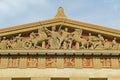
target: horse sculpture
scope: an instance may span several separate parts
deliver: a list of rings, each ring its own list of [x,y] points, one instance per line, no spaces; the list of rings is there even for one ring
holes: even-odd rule
[[[33,46],[35,48],[39,48],[41,47],[37,45],[40,43],[42,43],[42,41],[48,40],[48,37],[45,30],[43,29],[45,28],[40,28],[39,30],[38,28],[38,33],[33,33],[33,31],[30,35],[30,38],[29,39],[24,41],[23,43],[23,47],[27,49],[31,48]]]

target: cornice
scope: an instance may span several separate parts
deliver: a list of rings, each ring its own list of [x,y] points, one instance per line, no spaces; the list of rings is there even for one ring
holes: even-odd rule
[[[15,26],[7,28],[0,29],[0,36],[9,34],[13,34],[17,32],[20,32],[18,33],[22,32],[32,30],[39,28],[40,25],[41,27],[41,24],[47,26],[47,27],[53,24],[61,24],[75,27],[76,28],[81,28],[86,29],[92,31],[99,32],[112,35],[112,33],[114,37],[115,36],[120,37],[120,30],[119,30],[108,28],[101,26],[96,25],[87,23],[77,21],[68,19],[56,18],[58,19],[53,19],[42,21],[35,22],[27,24],[19,25],[20,26]]]
[[[73,54],[80,55],[84,54],[89,55],[93,55],[91,54],[96,55],[102,55],[100,54],[107,55],[120,55],[120,50],[46,50],[48,49],[42,50],[37,49],[33,50],[0,50],[0,54],[19,54],[17,53],[24,54],[28,54],[26,53],[32,54],[36,54],[36,53],[45,55],[46,54],[57,54],[64,55],[65,53],[69,55]]]

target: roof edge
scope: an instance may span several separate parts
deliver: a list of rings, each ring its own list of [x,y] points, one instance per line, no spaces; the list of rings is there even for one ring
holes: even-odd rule
[[[55,19],[52,19],[46,20],[35,22],[30,23],[26,24],[18,25],[19,26],[14,26],[6,28],[4,28],[0,29],[0,33],[6,32],[9,31],[22,29],[27,28],[34,26],[37,26],[43,24],[47,24],[56,22],[60,22],[61,20],[61,22],[70,23],[76,25],[84,26],[89,28],[96,29],[97,27],[97,29],[106,31],[114,33],[120,34],[120,30],[115,29],[106,27],[93,24],[82,22],[74,20],[68,19],[59,18]]]

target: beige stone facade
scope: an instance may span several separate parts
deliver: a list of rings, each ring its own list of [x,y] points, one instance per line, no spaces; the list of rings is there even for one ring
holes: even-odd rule
[[[75,69],[71,68],[61,69],[52,68],[51,70],[51,68],[43,69],[30,68],[26,69],[16,69],[10,68],[12,69],[2,69],[0,70],[0,74],[1,80],[3,79],[4,80],[11,80],[11,78],[31,78],[31,80],[51,80],[51,78],[69,78],[69,80],[89,80],[91,78],[107,78],[107,80],[119,80],[120,77],[119,76],[120,70],[118,69]]]
[[[0,31],[0,80],[119,80],[120,78],[120,30],[116,30],[107,28],[100,26],[95,25],[76,21],[68,19],[67,18],[62,7],[60,7],[57,14],[54,18],[54,19],[38,22],[23,25],[2,29]]]

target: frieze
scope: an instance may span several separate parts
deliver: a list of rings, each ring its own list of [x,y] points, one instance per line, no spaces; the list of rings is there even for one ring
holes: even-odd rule
[[[67,55],[62,56],[58,55],[50,56],[52,55],[47,55],[47,54],[43,56],[37,54],[33,56],[32,55],[22,56],[24,55],[20,56],[18,55],[14,56],[16,55],[2,56],[1,54],[0,59],[0,68],[120,68],[120,57],[118,56],[103,56],[105,55],[96,56],[92,55],[88,56],[85,55],[77,56],[73,54],[74,55],[69,55],[65,56]]]
[[[23,34],[18,34],[15,36],[11,36],[10,38],[4,37],[4,36],[0,38],[0,49],[3,50],[13,50],[20,49],[18,50],[29,49],[52,49],[71,50],[79,50],[83,49],[98,50],[120,50],[120,44],[117,40],[117,38],[113,38],[112,40],[104,37],[104,35],[97,33],[99,34],[95,35],[90,32],[85,34],[85,35],[83,34],[84,30],[80,29],[71,29],[71,28],[60,25],[60,26],[45,27],[41,27],[36,31],[29,32],[29,34],[27,34],[27,36]]]

